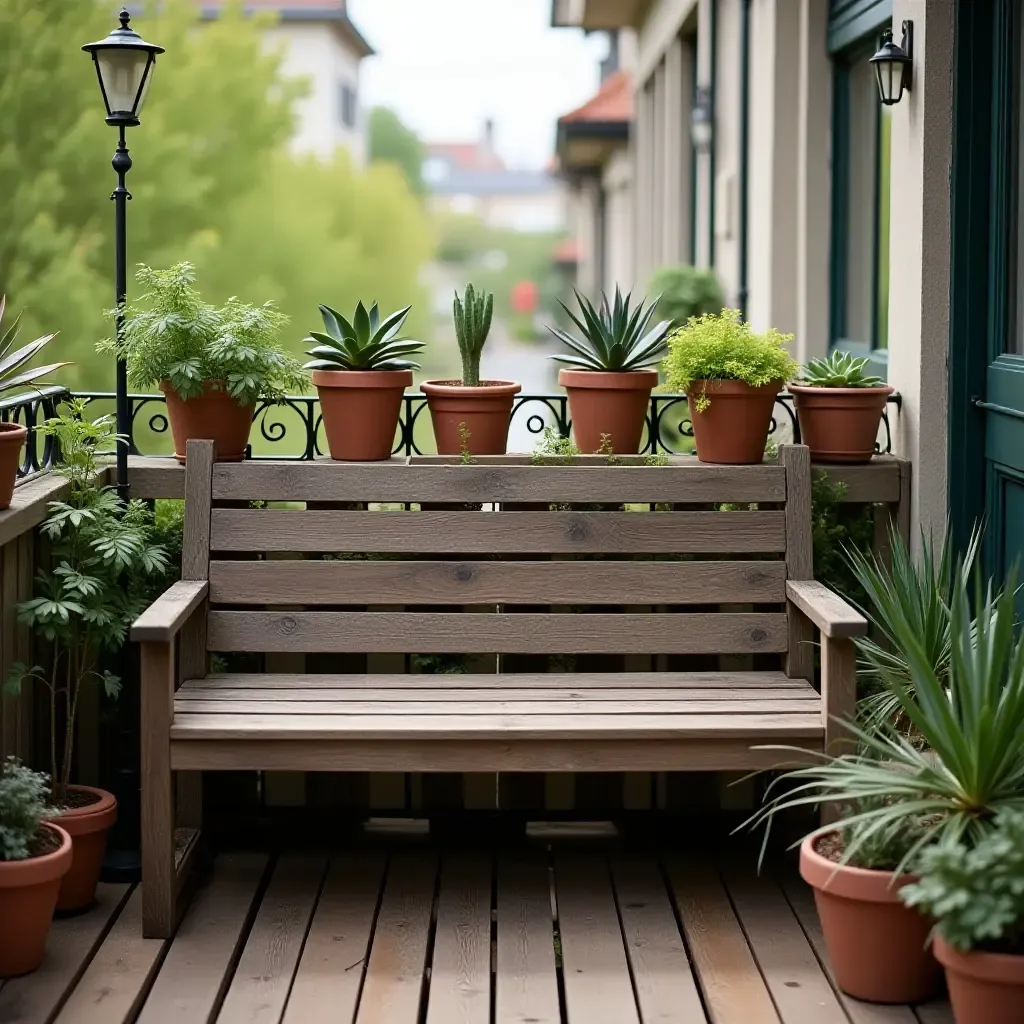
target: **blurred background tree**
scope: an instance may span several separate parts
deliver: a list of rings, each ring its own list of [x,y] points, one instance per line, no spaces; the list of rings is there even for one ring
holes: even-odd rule
[[[423,196],[426,190],[422,175],[423,147],[417,135],[408,128],[393,110],[382,107],[376,107],[371,110],[368,120],[368,152],[371,163],[391,163],[400,170],[412,192],[418,196]]]
[[[720,312],[724,304],[724,296],[719,282],[713,270],[686,265],[664,267],[654,273],[646,294],[652,299],[660,296],[657,311],[658,318],[671,320],[681,327],[690,317]]]

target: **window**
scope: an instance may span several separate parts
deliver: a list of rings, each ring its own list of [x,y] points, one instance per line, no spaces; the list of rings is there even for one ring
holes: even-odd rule
[[[357,92],[348,82],[343,82],[340,87],[340,121],[346,128],[354,128],[357,123],[358,109]]]

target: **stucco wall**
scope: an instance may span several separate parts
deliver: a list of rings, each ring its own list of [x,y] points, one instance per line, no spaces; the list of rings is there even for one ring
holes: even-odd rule
[[[625,292],[632,291],[635,286],[642,289],[647,283],[634,281],[633,252],[633,219],[632,164],[627,148],[622,148],[615,152],[603,169],[602,182],[605,192],[606,266],[607,284],[610,291],[616,284]]]

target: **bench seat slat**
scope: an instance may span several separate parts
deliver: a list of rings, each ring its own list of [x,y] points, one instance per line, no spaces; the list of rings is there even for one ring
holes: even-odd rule
[[[524,689],[516,687],[513,679],[508,687],[446,690],[442,688],[422,689],[399,688],[381,689],[310,688],[247,689],[243,688],[204,690],[184,685],[177,691],[177,700],[185,702],[219,702],[226,707],[232,701],[260,702],[272,708],[282,702],[345,702],[348,707],[368,701],[403,702],[412,714],[432,703],[528,701],[629,702],[654,701],[672,703],[703,701],[737,701],[749,703],[814,700],[819,695],[809,686],[805,689],[792,688],[675,690],[667,689],[591,689],[583,685],[574,689]]]

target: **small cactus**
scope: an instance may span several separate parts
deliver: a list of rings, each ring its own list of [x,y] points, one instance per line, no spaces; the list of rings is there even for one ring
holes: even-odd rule
[[[486,341],[491,325],[493,309],[493,294],[489,293],[477,294],[472,284],[466,286],[464,301],[456,293],[454,303],[454,323],[463,366],[462,383],[466,386],[478,386],[480,382],[480,364],[483,347]]]

